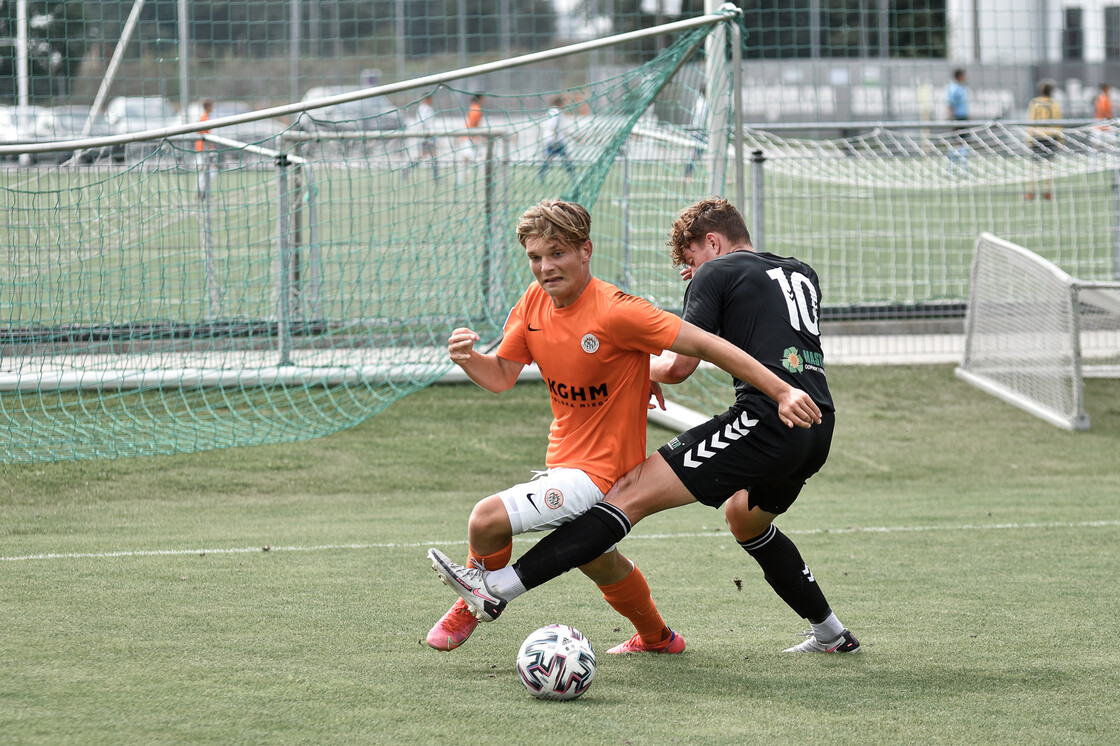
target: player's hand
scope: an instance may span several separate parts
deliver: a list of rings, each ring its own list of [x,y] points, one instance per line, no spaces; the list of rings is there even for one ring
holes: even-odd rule
[[[660,383],[654,381],[650,381],[650,400],[647,404],[647,409],[654,409],[658,407],[662,410],[666,410],[664,395]]]
[[[780,419],[788,427],[796,427],[808,428],[815,424],[822,422],[820,409],[807,393],[797,388],[791,388],[789,392],[780,397],[778,402]]]
[[[451,334],[448,341],[448,351],[450,359],[455,363],[460,365],[469,361],[473,353],[474,344],[480,339],[479,335],[473,331],[467,328],[457,328]]]
[[[687,265],[678,270],[682,281],[687,281],[691,279],[693,275],[693,268]]]

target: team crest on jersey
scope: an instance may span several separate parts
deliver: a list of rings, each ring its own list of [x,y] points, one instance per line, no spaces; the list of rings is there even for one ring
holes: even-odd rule
[[[562,491],[555,488],[550,488],[543,494],[544,502],[547,507],[554,510],[559,508],[563,505],[564,499]]]
[[[600,343],[598,339],[593,334],[589,333],[583,336],[581,340],[581,346],[584,351],[589,354],[594,354],[599,349]]]

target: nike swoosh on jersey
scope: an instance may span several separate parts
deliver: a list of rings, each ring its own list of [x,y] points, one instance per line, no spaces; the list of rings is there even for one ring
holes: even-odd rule
[[[528,331],[533,332],[541,331],[542,329],[538,328],[534,328],[530,325],[527,325]]]

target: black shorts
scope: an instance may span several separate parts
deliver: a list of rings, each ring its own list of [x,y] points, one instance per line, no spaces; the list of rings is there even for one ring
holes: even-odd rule
[[[745,407],[737,403],[725,412],[675,438],[658,450],[691,494],[701,503],[718,508],[740,489],[749,491],[749,505],[776,514],[784,513],[797,498],[806,480],[821,469],[828,456],[835,423],[834,412],[823,412],[822,423],[806,429],[786,427],[779,418],[776,403],[768,399],[751,399]]]

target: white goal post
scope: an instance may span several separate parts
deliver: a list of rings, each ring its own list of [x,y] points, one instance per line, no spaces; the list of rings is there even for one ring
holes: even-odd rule
[[[1120,377],[1120,282],[1095,282],[1076,279],[1036,253],[985,232],[976,241],[965,329],[965,346],[962,364],[955,370],[958,377],[1057,426],[1071,430],[1088,430],[1090,419],[1084,405],[1083,377]]]

